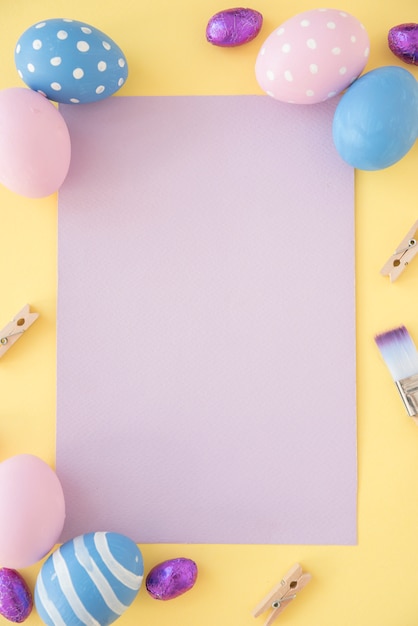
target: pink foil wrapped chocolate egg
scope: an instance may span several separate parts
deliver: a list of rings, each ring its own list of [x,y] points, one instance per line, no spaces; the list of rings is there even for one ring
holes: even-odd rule
[[[173,599],[189,591],[194,585],[196,581],[198,572],[197,565],[193,560],[185,558],[175,558],[163,562],[153,567],[146,577],[146,588],[148,592],[154,599],[163,600],[168,600]]]
[[[354,17],[346,12],[333,9],[315,9],[298,14],[283,23],[270,34],[261,47],[256,61],[255,70],[257,80],[260,86],[267,94],[276,99],[285,102],[303,104],[312,104],[327,100],[346,89],[361,73],[365,67],[369,56],[369,37],[363,25]]]
[[[65,518],[65,505],[63,491],[56,473],[41,459],[31,454],[19,454],[0,463],[0,562],[2,566],[13,569],[23,568],[34,564],[46,555],[54,546],[61,534]]]
[[[232,47],[241,45],[249,42],[257,36],[261,29],[263,21],[263,17],[258,11],[247,8],[232,8],[217,13],[210,18],[206,28],[206,38],[208,42],[214,45],[222,47]]]
[[[17,570],[6,568],[0,568],[0,615],[13,622],[20,623],[24,621],[31,613],[33,606],[33,596],[26,582]]]
[[[418,65],[418,23],[406,23],[395,26],[389,30],[388,37],[388,44],[389,48],[397,58],[404,62],[409,64]]]

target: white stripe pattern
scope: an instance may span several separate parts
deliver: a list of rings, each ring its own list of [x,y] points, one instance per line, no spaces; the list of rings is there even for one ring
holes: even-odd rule
[[[53,565],[63,594],[76,616],[85,624],[91,626],[100,626],[100,623],[90,614],[81,601],[73,585],[65,560],[62,556],[60,549],[57,549],[52,556]]]
[[[46,590],[42,576],[42,568],[37,580],[36,587],[38,597],[41,603],[43,608],[52,622],[53,622],[55,626],[66,626],[64,621],[61,615],[57,609],[54,603],[50,601]]]
[[[140,588],[143,577],[142,575],[137,575],[124,567],[115,559],[110,551],[106,537],[107,533],[103,532],[94,533],[94,540],[95,546],[106,566],[117,579],[128,588],[136,591]]]
[[[119,601],[119,600],[108,581],[91,557],[85,544],[83,536],[79,536],[73,540],[75,555],[79,563],[84,569],[96,587],[109,609],[117,615],[121,615],[128,607],[128,606]]]

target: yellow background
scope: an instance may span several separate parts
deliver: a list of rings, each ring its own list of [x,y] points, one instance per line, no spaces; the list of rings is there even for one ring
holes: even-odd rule
[[[195,559],[200,570],[196,588],[178,599],[165,603],[151,599],[143,587],[133,606],[120,619],[118,624],[154,626],[261,626],[267,614],[255,620],[250,612],[296,561],[314,576],[311,583],[277,620],[278,624],[320,626],[414,626],[418,621],[418,428],[407,416],[388,372],[374,344],[374,334],[404,323],[418,344],[418,258],[393,285],[378,271],[418,217],[418,146],[414,147],[397,165],[379,172],[356,172],[356,229],[358,420],[358,545],[351,547],[328,546],[210,546],[142,545],[146,572],[158,562],[181,555]],[[65,17],[82,20],[106,32],[126,53],[131,74],[119,95],[237,94],[261,94],[254,76],[254,63],[263,39],[284,20],[301,11],[321,7],[313,0],[254,0],[249,6],[264,14],[263,32],[251,43],[235,49],[215,48],[204,40],[207,20],[219,10],[238,6],[213,0],[120,0],[116,2],[85,0],[2,0],[0,7],[0,89],[22,85],[14,66],[14,46],[21,33],[34,23],[46,18]],[[28,302],[41,316],[27,334],[0,360],[0,460],[22,452],[35,453],[53,466],[55,461],[57,245],[57,196],[39,200],[24,199],[0,186],[0,328]],[[365,25],[371,40],[371,55],[366,70],[383,65],[401,65],[387,48],[387,31],[398,23],[418,21],[416,1],[343,0],[327,6],[351,12]],[[33,589],[40,563],[22,572]],[[292,479],[291,466],[283,476],[277,475],[277,490],[270,498],[279,497],[281,481]],[[338,254],[338,241],[329,241],[329,259]],[[26,623],[30,626],[42,623],[34,611]],[[315,278],[315,263],[306,268],[306,279]],[[418,68],[404,65],[417,77]],[[265,502],[265,515],[269,515],[269,501]]]

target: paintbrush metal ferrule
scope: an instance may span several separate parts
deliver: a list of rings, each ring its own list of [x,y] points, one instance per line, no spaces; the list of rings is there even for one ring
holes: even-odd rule
[[[409,377],[395,382],[398,390],[403,401],[409,416],[413,417],[418,415],[418,373]]]

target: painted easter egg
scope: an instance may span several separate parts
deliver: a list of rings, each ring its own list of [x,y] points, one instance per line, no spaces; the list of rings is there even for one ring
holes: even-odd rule
[[[124,613],[136,598],[143,579],[143,561],[141,552],[135,543],[129,538],[121,534],[110,532],[95,532],[79,536],[65,543],[51,554],[43,565],[37,577],[34,596],[36,609],[43,622],[49,626],[106,626],[114,621]]]
[[[218,12],[210,18],[206,28],[206,38],[208,42],[214,45],[222,47],[233,47],[247,43],[255,38],[260,31],[263,23],[263,19],[262,14],[255,10],[246,8],[234,8]]]
[[[395,26],[388,31],[388,45],[390,50],[402,61],[409,64],[418,65],[418,23],[406,23]]]
[[[33,198],[45,197],[56,192],[64,181],[68,172],[71,156],[71,145],[69,132],[63,117],[56,107],[43,96],[29,89],[23,88],[11,88],[0,91],[0,183],[12,191],[23,196]]]
[[[65,503],[61,484],[55,472],[40,458],[26,453],[9,458],[0,464],[0,563],[5,567],[17,569],[29,566],[37,562],[51,550],[59,539],[65,519]]]
[[[193,587],[196,581],[198,572],[197,565],[193,560],[185,558],[175,558],[163,562],[153,567],[146,577],[146,588],[148,592],[154,599],[165,600],[173,599],[185,593]]]
[[[258,83],[267,94],[280,101],[304,104],[311,104],[324,101],[343,91],[359,76],[365,67],[369,56],[369,37],[363,25],[354,17],[346,12],[333,9],[315,9],[295,15],[272,32],[262,45],[256,60],[255,72]]]
[[[49,19],[33,25],[20,36],[15,49],[15,64],[21,78],[31,89],[41,92],[51,100],[62,103],[87,103],[100,100],[112,95],[125,83],[128,73],[127,61],[121,49],[111,38],[91,25],[71,19]]]
[[[358,79],[342,97],[336,108],[333,121],[333,135],[334,143],[341,157],[353,167],[364,170],[378,170],[391,166],[402,158],[413,147],[418,134],[418,84],[414,76],[406,69],[395,66],[387,66],[372,70]]]
[[[0,615],[13,622],[20,623],[24,621],[31,613],[33,606],[33,601],[32,594],[26,582],[23,578],[20,573],[15,570],[7,568],[0,568]]]

